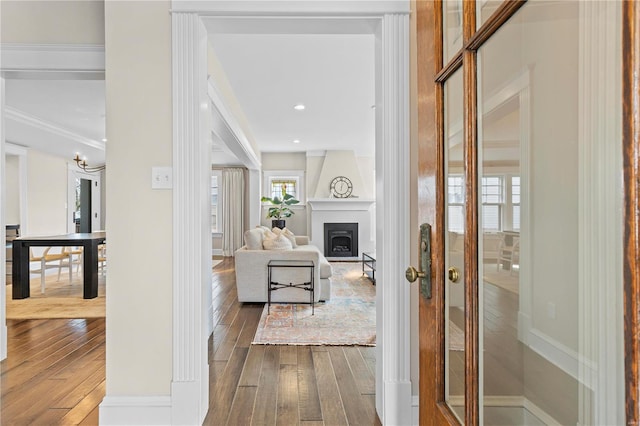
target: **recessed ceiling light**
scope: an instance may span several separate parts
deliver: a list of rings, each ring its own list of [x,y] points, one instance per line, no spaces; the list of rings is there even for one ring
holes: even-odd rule
[[[300,111],[305,109],[305,105],[303,104],[297,104],[292,107],[296,110]]]
[[[108,139],[104,138],[103,137],[102,142],[107,142],[107,140]]]
[[[300,140],[296,139],[297,140],[293,140],[293,143],[297,143],[296,144],[300,143]]]

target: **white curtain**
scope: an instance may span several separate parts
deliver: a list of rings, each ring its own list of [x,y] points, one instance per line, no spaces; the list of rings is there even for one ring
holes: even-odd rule
[[[244,225],[243,221],[244,215],[244,200],[245,196],[244,192],[244,170],[240,168],[225,168],[222,172],[222,195],[221,199],[222,215],[222,223],[223,241],[222,246],[223,256],[233,256],[235,251],[242,246],[243,240]]]

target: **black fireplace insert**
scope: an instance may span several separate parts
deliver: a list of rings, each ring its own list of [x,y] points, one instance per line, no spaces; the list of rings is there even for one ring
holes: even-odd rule
[[[358,223],[324,223],[324,253],[325,257],[358,257]]]

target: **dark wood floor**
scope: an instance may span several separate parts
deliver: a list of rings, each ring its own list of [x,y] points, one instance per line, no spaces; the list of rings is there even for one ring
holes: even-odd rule
[[[362,347],[255,346],[251,344],[263,308],[263,304],[241,304],[237,300],[233,259],[229,257],[215,267],[213,276],[214,332],[209,341],[210,367],[210,409],[205,421],[205,425],[359,425],[380,425],[375,410],[375,348]],[[98,406],[105,394],[105,319],[76,320],[34,320],[8,321],[8,358],[0,363],[0,425],[98,425]]]

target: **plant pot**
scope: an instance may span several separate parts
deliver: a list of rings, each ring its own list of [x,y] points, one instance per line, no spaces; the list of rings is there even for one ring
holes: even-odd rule
[[[285,220],[272,220],[272,227],[278,227],[276,228],[284,229],[285,227]]]

